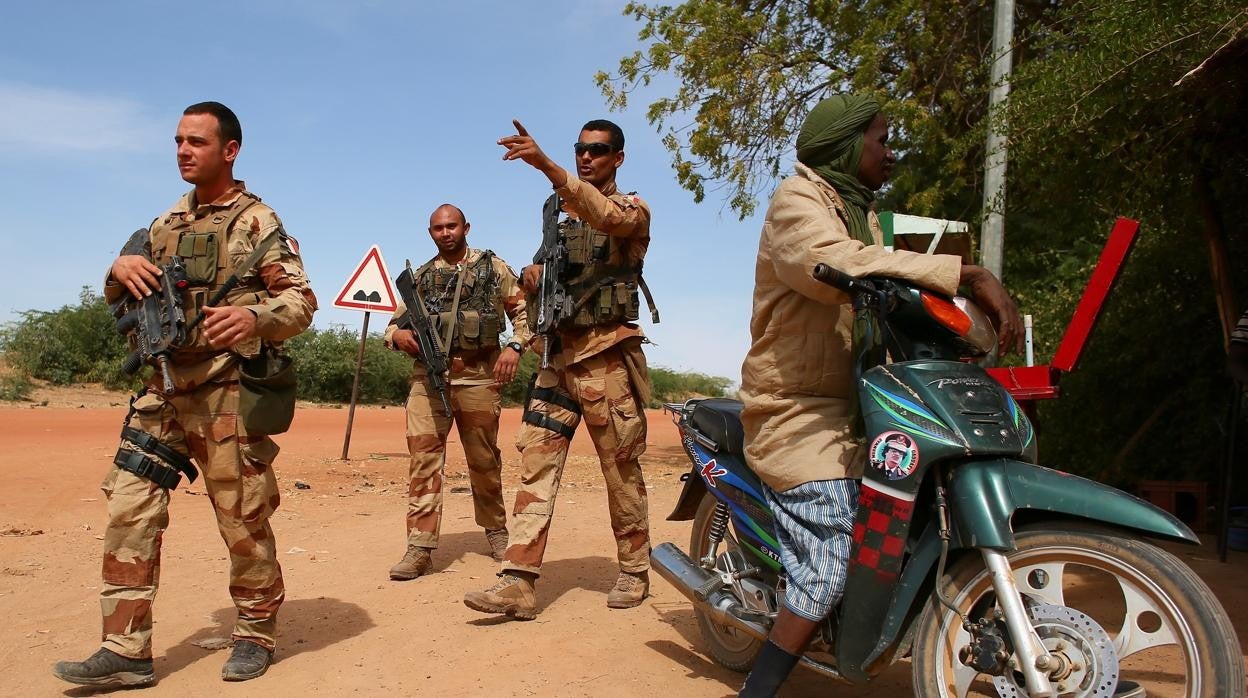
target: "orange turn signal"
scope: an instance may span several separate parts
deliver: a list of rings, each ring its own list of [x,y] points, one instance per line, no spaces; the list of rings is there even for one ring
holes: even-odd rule
[[[942,325],[961,336],[966,336],[972,325],[972,319],[952,302],[944,298],[925,292],[921,292],[920,297],[923,306],[928,313]]]

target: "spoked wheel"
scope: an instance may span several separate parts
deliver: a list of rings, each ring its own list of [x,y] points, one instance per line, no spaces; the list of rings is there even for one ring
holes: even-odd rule
[[[751,668],[764,642],[734,628],[714,623],[707,614],[695,609],[699,627],[710,653],[717,663],[733,671],[746,672]],[[722,541],[717,547],[712,544],[712,527],[716,525],[716,509],[718,501],[714,496],[706,495],[702,500],[693,523],[689,551],[689,555],[694,561],[701,562],[708,557],[714,559],[726,551],[741,551],[728,525],[726,507],[723,512],[724,519],[717,524],[725,527]]]
[[[1245,695],[1244,665],[1239,643],[1226,613],[1204,582],[1177,558],[1149,543],[1090,525],[1051,523],[1018,531],[1015,548],[1007,557],[1039,638],[1059,661],[1049,677],[1060,697],[1113,696],[1120,681],[1138,683],[1143,692],[1132,695],[1208,698]],[[999,676],[985,675],[959,661],[959,653],[972,639],[957,617],[932,596],[919,621],[913,653],[913,679],[916,696],[1027,696],[1024,679],[1008,667]],[[973,622],[992,617],[996,601],[990,578],[978,554],[963,556],[941,580],[946,598]]]

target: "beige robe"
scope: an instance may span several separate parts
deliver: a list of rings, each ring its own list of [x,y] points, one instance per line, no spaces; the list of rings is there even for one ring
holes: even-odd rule
[[[853,313],[847,295],[812,278],[815,264],[823,262],[853,276],[880,275],[905,279],[951,296],[957,289],[961,268],[961,258],[951,255],[927,255],[903,251],[888,252],[882,245],[882,233],[875,213],[868,214],[876,245],[865,245],[851,237],[841,214],[845,205],[832,187],[800,162],[795,175],[784,179],[773,196],[763,226],[756,265],[756,277],[751,324],[751,347],[742,366],[741,396],[746,456],[750,465],[772,489],[780,492],[810,481],[862,476],[863,458],[851,432],[851,417],[856,400],[851,354]]]

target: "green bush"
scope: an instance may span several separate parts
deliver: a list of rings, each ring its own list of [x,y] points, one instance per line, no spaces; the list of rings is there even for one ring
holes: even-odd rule
[[[99,382],[116,389],[137,389],[140,380],[122,373],[120,367],[129,351],[124,338],[116,333],[114,320],[102,297],[84,286],[78,304],[53,311],[25,310],[19,320],[0,327],[0,350],[15,375],[0,379],[0,399],[21,399],[31,392],[30,376],[59,385],[81,382]],[[359,333],[343,326],[324,330],[310,329],[285,343],[294,360],[299,380],[298,398],[316,402],[349,402],[359,347]],[[367,338],[357,400],[361,404],[404,404],[408,393],[413,363],[409,357],[385,348],[380,332],[371,332]],[[679,373],[663,367],[650,368],[653,397],[650,408],[696,396],[722,396],[730,381],[726,378],[693,373]],[[519,364],[515,378],[501,390],[504,406],[523,405],[531,375],[536,371],[539,357],[532,352],[526,352]]]
[[[723,397],[732,381],[726,377],[712,376],[694,372],[677,372],[667,368],[656,366],[649,369],[652,392],[651,408],[658,408],[665,402],[681,402],[694,397]]]
[[[4,375],[0,377],[0,400],[13,401],[24,400],[28,398],[34,386],[26,375]]]
[[[360,341],[358,332],[342,327],[326,330],[309,329],[286,343],[286,347],[294,360],[298,378],[298,398],[320,402],[349,402]],[[412,366],[412,360],[400,353],[385,349],[380,333],[370,333],[365,345],[365,355],[359,383],[358,403],[402,404],[406,398]]]
[[[9,366],[22,374],[62,385],[78,382],[100,382],[112,388],[124,388],[135,384],[134,379],[121,372],[120,367],[128,352],[125,339],[116,332],[114,319],[103,299],[88,287],[82,287],[77,305],[68,305],[54,311],[27,310],[21,313],[21,320],[0,326],[0,347]]]

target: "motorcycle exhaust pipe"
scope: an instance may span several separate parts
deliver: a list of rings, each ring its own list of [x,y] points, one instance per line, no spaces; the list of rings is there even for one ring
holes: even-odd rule
[[[686,597],[700,610],[708,614],[715,624],[731,627],[760,640],[766,640],[769,628],[738,616],[734,612],[742,607],[734,596],[724,590],[721,579],[700,566],[674,544],[667,542],[654,548],[650,557],[652,565],[661,576]]]

